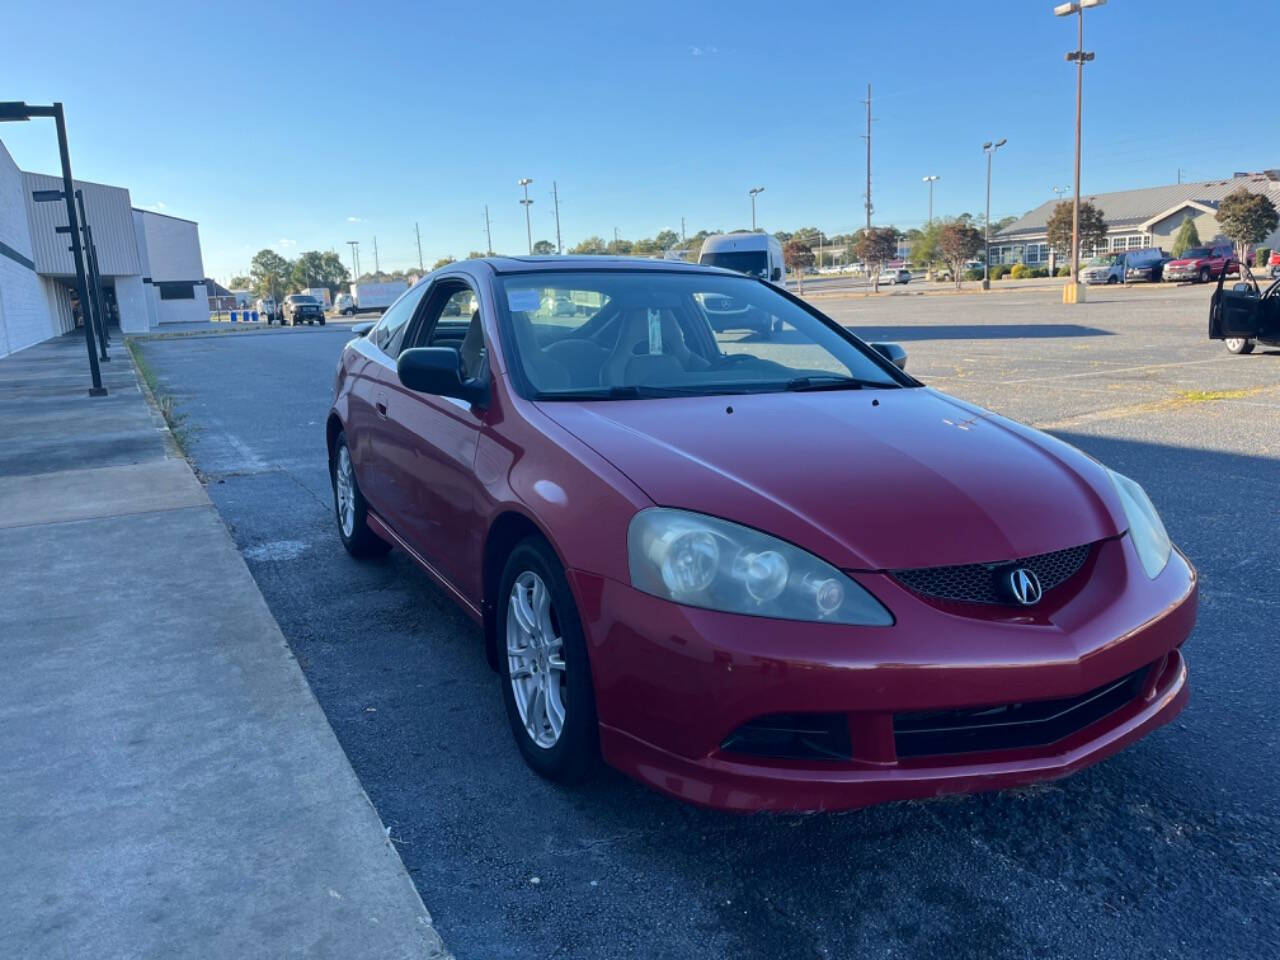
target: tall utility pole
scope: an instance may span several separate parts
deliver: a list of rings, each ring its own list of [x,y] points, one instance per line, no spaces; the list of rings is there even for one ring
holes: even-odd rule
[[[873,210],[871,183],[871,137],[872,113],[872,87],[868,82],[867,91],[867,98],[864,102],[866,107],[866,133],[864,138],[866,142],[866,192],[865,196],[866,228],[869,232],[871,228],[871,218]]]
[[[1104,5],[1107,0],[1071,0],[1054,7],[1054,15],[1061,17],[1076,14],[1078,21],[1078,38],[1077,49],[1066,54],[1066,61],[1076,63],[1077,69],[1075,133],[1075,163],[1071,265],[1071,291],[1064,294],[1064,302],[1077,303],[1082,293],[1079,276],[1079,236],[1082,100],[1083,64],[1094,59],[1094,54],[1083,50],[1083,9]]]
[[[373,237],[373,242],[375,261],[375,275],[380,274],[380,268],[379,264],[377,243],[376,236]]]
[[[528,197],[528,185],[534,181],[530,178],[521,178],[517,183],[523,188],[524,196],[520,203],[524,206],[526,214],[526,225],[527,231],[528,253],[532,254],[530,207],[534,201]]]
[[[686,242],[686,229],[685,218],[683,215],[681,218],[681,240],[682,244]]]
[[[989,274],[990,268],[990,201],[992,160],[997,150],[1007,143],[1007,138],[1003,138],[997,142],[986,142],[983,146],[983,150],[987,157],[986,206],[984,228],[984,237],[985,255],[983,285],[983,290],[987,290],[991,287]]]
[[[933,192],[934,182],[941,178],[937,175],[927,175],[921,179],[929,184],[929,209],[928,224],[931,225],[933,218]]]
[[[556,182],[553,179],[553,198],[555,211],[557,254],[563,254],[558,203],[558,190]]]
[[[757,228],[756,217],[756,196],[764,191],[765,187],[754,187],[749,190],[749,194],[751,199],[752,217],[752,231],[755,232]]]
[[[419,224],[415,221],[415,233],[420,266],[420,270],[424,270],[423,258],[422,255],[420,235]]]
[[[613,251],[614,255],[618,255],[619,241],[619,230],[616,226],[613,228],[614,238],[614,247]]]
[[[358,256],[358,252],[359,240],[345,241],[351,248],[352,258],[353,282],[358,282],[360,277],[359,261]]]
[[[493,256],[493,250],[491,236],[491,223],[487,203],[485,206],[485,216],[486,238],[487,242],[486,251],[488,256]]]

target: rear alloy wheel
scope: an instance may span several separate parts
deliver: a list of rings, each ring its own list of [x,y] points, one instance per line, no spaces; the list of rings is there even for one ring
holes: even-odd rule
[[[1198,274],[1198,282],[1203,283],[1208,283],[1212,278],[1210,269],[1207,267],[1202,267]]]
[[[511,553],[501,578],[497,616],[498,641],[503,647],[499,657],[504,699],[512,732],[527,764],[542,777],[562,783],[580,780],[593,768],[598,754],[596,710],[584,635],[574,601],[560,563],[545,540],[533,536],[521,542]]]
[[[1226,338],[1224,342],[1229,352],[1233,354],[1249,354],[1253,352],[1254,348],[1254,342],[1246,338]]]
[[[331,464],[331,478],[334,491],[335,511],[340,537],[344,546],[351,555],[360,558],[383,556],[389,551],[391,545],[376,535],[367,524],[368,506],[359,488],[344,432],[339,432],[334,444],[334,455]]]

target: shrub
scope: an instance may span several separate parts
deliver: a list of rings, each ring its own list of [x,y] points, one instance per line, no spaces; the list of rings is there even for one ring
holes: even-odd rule
[[[1019,280],[1024,279],[1032,275],[1032,269],[1023,263],[1018,263],[1011,268],[1010,275],[1013,280]]]
[[[1070,266],[1062,266],[1057,269],[1057,277],[1070,277]]]
[[[980,281],[983,277],[983,270],[974,268],[968,270],[965,272],[964,279],[971,281]]]
[[[1050,275],[1047,267],[1036,267],[1031,270],[1030,275],[1033,278],[1046,278]]]
[[[1013,267],[1007,264],[995,264],[989,266],[989,275],[992,280],[998,280],[1004,278],[1012,273]]]
[[[1258,247],[1255,252],[1255,258],[1254,263],[1257,268],[1265,267],[1270,259],[1271,252],[1270,248],[1264,247]]]

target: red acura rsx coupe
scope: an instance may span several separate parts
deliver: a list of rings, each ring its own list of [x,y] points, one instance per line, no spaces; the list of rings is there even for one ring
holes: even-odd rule
[[[326,433],[339,533],[350,554],[363,558],[401,547],[481,625],[519,751],[538,774],[564,782],[586,775],[598,757],[651,786],[694,803],[735,810],[820,810],[1018,785],[1063,776],[1117,751],[1175,717],[1189,696],[1182,646],[1194,626],[1197,573],[1172,543],[1143,488],[1061,441],[930,389],[904,372],[906,356],[896,344],[866,344],[809,305],[761,279],[682,263],[591,258],[495,258],[450,264],[415,285],[342,351]]]

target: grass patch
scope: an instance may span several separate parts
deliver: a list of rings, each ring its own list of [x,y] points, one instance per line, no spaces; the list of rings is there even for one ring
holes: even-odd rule
[[[1190,390],[1178,391],[1176,395],[1179,400],[1185,403],[1205,403],[1219,400],[1243,398],[1260,392],[1262,388],[1247,388],[1241,389],[1212,391],[1202,390]]]
[[[125,338],[126,346],[152,400],[164,419],[176,444],[183,456],[187,457],[187,443],[191,435],[191,428],[186,425],[186,415],[178,413],[172,396],[160,388],[156,375],[133,338]]]

